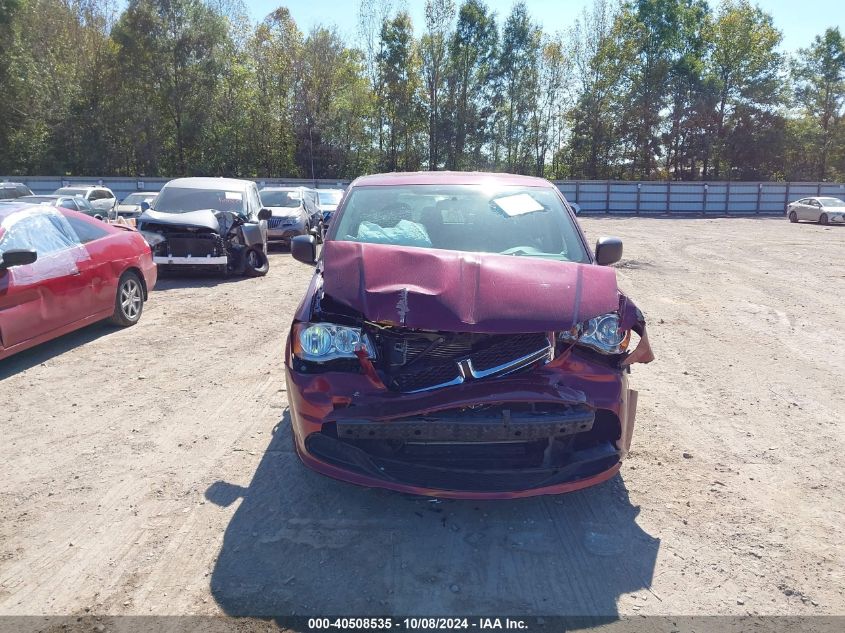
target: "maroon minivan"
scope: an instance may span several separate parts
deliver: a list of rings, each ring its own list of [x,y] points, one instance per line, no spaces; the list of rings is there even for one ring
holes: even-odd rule
[[[305,464],[321,473],[357,484],[433,496],[461,498],[502,498],[567,492],[602,482],[615,474],[631,443],[637,395],[626,383],[630,364],[653,360],[642,313],[618,288],[614,269],[606,266],[620,260],[623,245],[618,238],[600,238],[592,253],[569,205],[554,185],[540,178],[488,173],[422,172],[365,176],[353,182],[336,213],[318,260],[313,236],[296,236],[291,245],[293,258],[316,265],[314,276],[296,313],[286,346],[286,375],[295,448]],[[630,352],[633,331],[640,340]]]

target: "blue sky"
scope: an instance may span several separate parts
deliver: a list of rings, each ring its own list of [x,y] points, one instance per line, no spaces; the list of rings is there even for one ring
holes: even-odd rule
[[[813,38],[829,26],[838,26],[845,31],[845,3],[841,0],[761,0],[756,3],[772,15],[776,26],[782,31],[784,39],[782,49],[790,52],[809,45]],[[259,20],[280,5],[288,7],[301,30],[307,31],[316,24],[334,24],[345,37],[354,38],[356,34],[356,22],[359,0],[246,0],[254,20]],[[568,28],[585,7],[592,6],[593,0],[525,0],[529,10],[534,19],[542,23],[544,29],[551,32]],[[424,0],[403,0],[410,12],[416,29],[422,29]],[[487,4],[501,16],[507,15],[514,0],[486,0]],[[710,5],[718,4],[712,0]]]

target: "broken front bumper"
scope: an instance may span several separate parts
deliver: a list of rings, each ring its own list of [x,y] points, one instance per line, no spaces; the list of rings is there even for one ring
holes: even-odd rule
[[[201,266],[225,266],[228,262],[228,256],[219,256],[215,257],[209,256],[204,257],[200,256],[195,257],[189,256],[178,257],[176,256],[155,256],[153,259],[156,264],[161,265],[178,265]]]
[[[193,268],[224,267],[229,263],[229,257],[227,253],[224,239],[216,233],[206,232],[197,233],[172,231],[164,233],[141,231],[145,238],[151,245],[154,263],[163,267],[189,267]]]
[[[287,380],[292,426],[297,451],[305,464],[326,475],[358,484],[432,496],[463,498],[503,498],[560,493],[594,485],[615,475],[630,445],[637,394],[627,388],[625,372],[575,354],[519,376],[481,380],[421,393],[405,394],[390,391],[363,374],[332,372],[310,375],[292,370],[288,351]]]

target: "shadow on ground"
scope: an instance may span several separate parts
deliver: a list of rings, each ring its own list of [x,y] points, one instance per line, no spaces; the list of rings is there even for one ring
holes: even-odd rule
[[[225,284],[244,282],[257,278],[241,274],[233,274],[226,276],[218,270],[212,271],[193,270],[179,271],[170,270],[166,271],[160,269],[154,292],[164,292],[186,288],[209,288]],[[279,261],[290,256],[288,252],[278,252],[274,250],[269,250],[270,268],[272,269],[274,261]]]
[[[631,506],[621,476],[592,489],[562,496],[491,502],[434,500],[344,484],[313,473],[301,465],[292,447],[288,414],[284,414],[248,488],[219,481],[206,490],[206,499],[224,507],[242,499],[227,529],[211,579],[211,592],[223,611],[231,615],[273,616],[394,614],[445,615],[599,616],[599,621],[616,619],[618,596],[650,587],[659,541],[643,531],[635,521],[640,509]]]
[[[237,275],[225,276],[221,273],[201,272],[191,273],[187,272],[181,273],[162,273],[160,272],[155,286],[153,292],[165,292],[178,289],[189,288],[209,288],[225,284],[242,282],[253,278],[242,275]]]
[[[75,348],[89,343],[99,338],[121,330],[122,329],[107,322],[98,322],[17,353],[8,358],[0,360],[0,380],[1,380],[46,362],[51,359]]]

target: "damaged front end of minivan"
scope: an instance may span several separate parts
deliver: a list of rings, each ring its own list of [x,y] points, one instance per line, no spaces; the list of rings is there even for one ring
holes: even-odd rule
[[[266,247],[266,237],[258,223],[247,222],[236,212],[206,209],[183,213],[171,213],[159,212],[149,209],[138,218],[137,227],[150,245],[155,263],[164,271],[184,270],[199,271],[214,271],[225,275],[234,274],[261,275],[265,273],[267,268]]]
[[[627,385],[628,366],[653,359],[641,311],[617,288],[614,269],[588,264],[554,262],[522,257],[517,268],[510,256],[328,240],[310,286],[294,320],[286,348],[287,385],[296,450],[306,464],[324,474],[362,485],[444,497],[501,498],[566,492],[598,483],[614,476],[630,446],[638,394]],[[396,271],[413,271],[413,284],[399,281]]]

